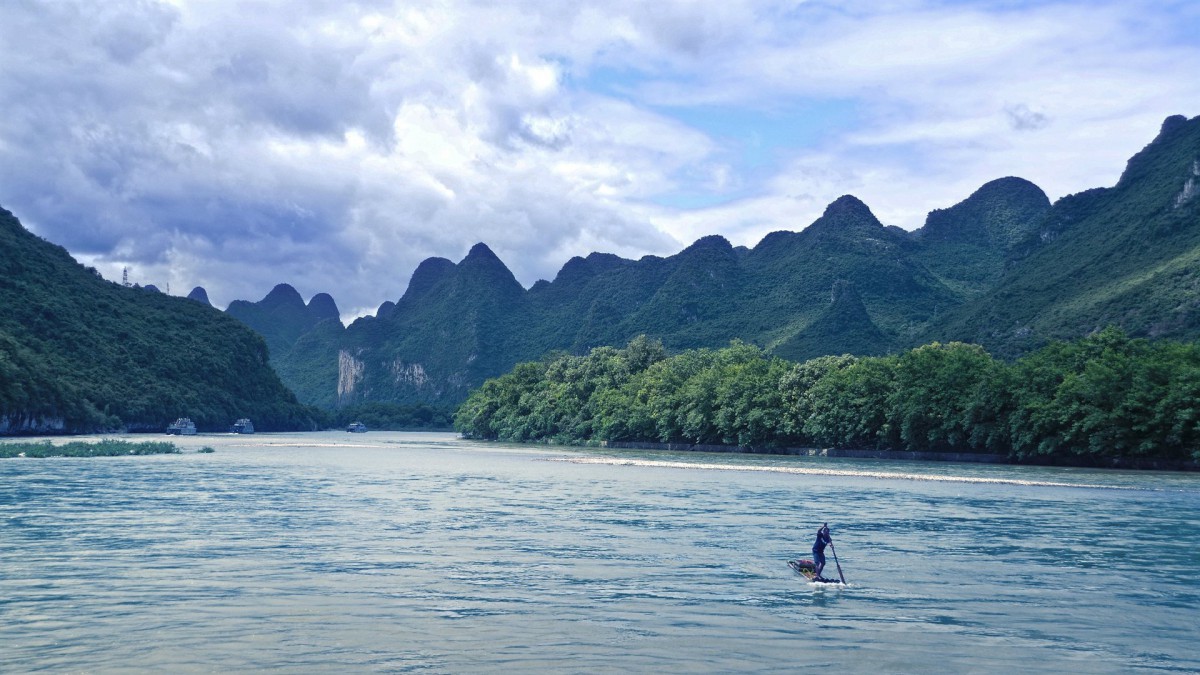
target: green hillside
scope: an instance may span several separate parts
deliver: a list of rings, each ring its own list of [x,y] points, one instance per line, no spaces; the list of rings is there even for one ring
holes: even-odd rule
[[[733,337],[758,344],[790,359],[834,353],[884,354],[909,342],[940,314],[971,298],[971,293],[937,275],[925,262],[932,247],[946,247],[945,238],[916,236],[881,224],[862,201],[846,195],[829,206],[823,216],[801,232],[775,232],[751,249],[733,247],[721,236],[704,237],[676,255],[629,260],[598,253],[568,261],[553,281],[540,281],[526,291],[487,246],[478,245],[458,264],[436,257],[419,265],[404,296],[344,329],[327,325],[294,338],[303,306],[299,296],[278,288],[249,315],[250,303],[234,303],[230,309],[270,340],[275,367],[303,401],[329,408],[371,401],[455,405],[484,380],[554,350],[580,354],[598,346],[625,344],[636,335],[649,335],[670,350],[721,346]],[[973,258],[959,270],[974,280],[995,277],[1009,254],[1011,231],[1025,229],[1031,190],[1045,200],[1036,186],[1001,184],[981,191],[955,209],[976,215],[971,224],[993,235],[968,239]],[[260,323],[273,312],[280,317],[278,324]]]
[[[1117,186],[1076,194],[1051,205],[1041,188],[1014,176],[991,181],[956,205],[930,213],[923,227],[911,233],[881,223],[866,204],[849,194],[834,201],[816,221],[798,231],[772,232],[751,249],[733,246],[721,236],[704,237],[675,255],[628,260],[603,252],[570,259],[554,279],[523,289],[498,257],[480,243],[459,263],[434,257],[419,265],[404,297],[346,328],[296,329],[294,322],[258,327],[270,342],[275,366],[303,401],[329,407],[375,401],[455,405],[484,380],[554,351],[582,354],[595,347],[623,345],[639,334],[660,341],[668,351],[721,347],[738,338],[784,358],[800,360],[835,354],[880,355],[935,341],[959,340],[983,344],[1000,357],[1012,359],[1056,339],[1076,339],[1114,324],[1134,336],[1192,339],[1200,335],[1200,221],[1200,120],[1172,117],[1154,142],[1132,160]],[[302,302],[280,296],[280,303],[298,311]]]
[[[1089,334],[1109,325],[1118,325],[1132,335],[1193,340],[1200,336],[1200,159],[1200,117],[1189,120],[1178,116],[1166,119],[1158,137],[1131,160],[1116,186],[1088,191],[1059,200],[1014,249],[1015,258],[997,284],[976,301],[957,310],[929,327],[925,336],[976,341],[1000,355],[1012,357],[1057,338],[1068,339]]]
[[[366,401],[414,402],[421,401],[442,403],[461,400],[472,385],[501,368],[510,366],[526,313],[526,292],[503,264],[484,244],[477,244],[458,265],[437,259],[422,264],[414,274],[414,282],[395,306],[377,316],[357,320],[343,332],[338,351],[337,403],[341,405]]]
[[[972,298],[991,289],[1003,275],[1015,249],[1030,238],[1051,207],[1050,201],[1040,188],[1026,180],[1010,177],[988,182],[960,204],[931,212],[922,228],[912,234],[922,244],[917,259],[944,284]]]
[[[306,305],[298,292],[289,284],[278,284],[262,301],[254,302],[234,300],[225,311],[263,336],[272,354],[281,354],[289,350],[300,337],[311,331],[324,321],[331,320],[340,322],[340,313],[332,297],[324,293],[317,294]]]
[[[268,364],[268,353],[262,338],[228,316],[199,302],[107,282],[93,270],[80,266],[65,250],[28,233],[11,213],[0,208],[0,433],[31,431],[88,431],[126,427],[132,430],[162,430],[177,417],[190,416],[202,430],[226,429],[238,417],[249,417],[262,430],[311,428],[311,414],[283,385]]]

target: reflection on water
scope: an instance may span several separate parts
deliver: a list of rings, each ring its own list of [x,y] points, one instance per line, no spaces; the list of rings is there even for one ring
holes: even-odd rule
[[[0,671],[217,670],[519,672],[753,672],[832,667],[848,672],[1064,672],[1197,671],[1195,611],[1200,601],[1200,477],[1192,475],[825,459],[568,450],[470,443],[445,434],[325,434],[188,437],[189,447],[214,446],[217,453],[168,456],[0,461]],[[811,586],[785,566],[787,558],[807,554],[816,525],[828,520],[849,588]]]

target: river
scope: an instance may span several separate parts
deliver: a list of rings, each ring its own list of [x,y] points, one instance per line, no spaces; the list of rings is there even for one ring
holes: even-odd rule
[[[582,450],[469,442],[446,433],[332,433],[185,436],[183,455],[105,458],[0,460],[0,672],[218,671],[486,673],[792,672],[814,668],[836,673],[1023,672],[1199,672],[1200,661],[1200,475],[821,458]],[[808,556],[816,527],[828,520],[847,588],[812,585],[786,567],[788,558]],[[831,555],[826,576],[838,574]]]

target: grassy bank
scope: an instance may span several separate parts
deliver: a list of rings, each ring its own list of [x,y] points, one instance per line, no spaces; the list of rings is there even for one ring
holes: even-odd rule
[[[32,442],[16,442],[0,443],[0,458],[25,457],[31,458],[58,457],[88,457],[130,455],[180,454],[181,450],[172,442],[144,442],[136,443],[118,440],[106,439],[98,442],[76,441],[54,446],[50,441]]]

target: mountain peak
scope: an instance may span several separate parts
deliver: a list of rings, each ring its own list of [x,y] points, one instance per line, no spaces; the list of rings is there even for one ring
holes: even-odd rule
[[[1044,196],[1044,192],[1035,183],[1023,178],[1012,176],[1008,176],[992,180],[984,184],[971,195],[972,197],[981,196],[987,196],[1000,193],[1025,193]]]
[[[1160,128],[1159,135],[1160,137],[1175,130],[1183,126],[1188,122],[1188,118],[1183,115],[1171,115],[1164,120]]]
[[[752,250],[756,253],[761,253],[781,249],[797,239],[798,233],[784,230],[777,230],[769,233],[765,236],[756,244]]]
[[[586,257],[575,256],[568,260],[556,275],[553,283],[561,285],[570,285],[582,283],[598,274],[612,270],[620,266],[626,261],[614,254],[593,252]]]
[[[516,292],[524,290],[508,268],[489,247],[481,242],[471,248],[467,256],[458,264],[457,271],[460,279],[488,279],[494,290],[498,291],[502,289],[506,292]]]
[[[1181,115],[1175,115],[1165,119],[1159,134],[1142,150],[1130,158],[1117,184],[1116,188],[1129,188],[1140,185],[1150,186],[1165,182],[1186,181],[1190,176],[1193,165],[1200,153],[1200,117],[1188,119]]]
[[[847,194],[840,197],[828,205],[823,215],[826,218],[838,218],[851,217],[856,219],[861,218],[870,218],[874,221],[875,217],[866,204],[855,196]]]
[[[501,262],[498,257],[486,244],[479,242],[472,247],[462,262],[463,263],[474,260],[484,260]]]
[[[313,296],[307,306],[310,315],[319,321],[332,318],[340,320],[340,312],[333,298],[328,293],[319,293]]]
[[[212,306],[206,291],[203,287],[197,286],[186,296],[189,299],[207,305]]]
[[[810,243],[825,242],[844,242],[848,240],[891,238],[889,234],[863,201],[851,195],[845,195],[832,202],[826,209],[824,214],[801,232],[802,238]]]
[[[1005,250],[1023,239],[1050,208],[1050,200],[1036,184],[1018,177],[1005,177],[990,181],[979,188],[966,199],[946,209],[937,209],[929,213],[923,226],[912,234],[928,243],[941,242],[973,243]]]
[[[724,237],[720,235],[708,235],[697,240],[690,246],[683,251],[683,253],[694,252],[703,250],[732,251],[732,244]]]
[[[456,266],[453,262],[445,258],[437,257],[432,257],[424,260],[418,265],[411,277],[403,298],[411,299],[424,294],[437,283],[441,280],[453,274]]]
[[[564,284],[580,283],[595,275],[595,271],[589,260],[578,256],[574,256],[567,261],[559,271],[554,280],[556,284]]]
[[[287,283],[282,283],[275,286],[263,299],[259,304],[264,307],[275,307],[290,306],[304,308],[305,304],[302,297],[296,289]]]

